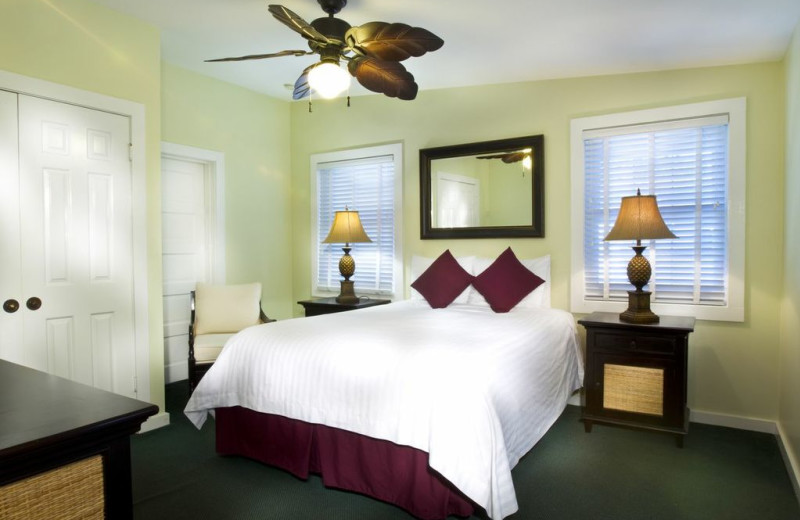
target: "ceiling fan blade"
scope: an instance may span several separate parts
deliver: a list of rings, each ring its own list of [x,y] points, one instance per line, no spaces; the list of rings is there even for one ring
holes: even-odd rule
[[[405,100],[411,100],[415,98],[418,91],[418,87],[412,74],[407,71],[400,63],[392,61],[385,61],[368,56],[353,58],[348,64],[349,72],[357,79],[360,84],[369,90]]]
[[[318,65],[318,63],[315,63],[304,69],[303,71],[294,84],[293,99],[298,100],[309,96],[311,88],[308,82],[308,74],[312,69]]]
[[[505,163],[513,163],[518,162],[523,160],[527,154],[524,152],[508,152],[502,160]]]
[[[366,55],[383,60],[394,61],[402,61],[410,57],[418,57],[441,48],[444,43],[442,39],[424,28],[414,27],[401,23],[370,22],[360,26],[353,27],[346,32],[345,39],[348,46],[360,50]]]
[[[274,4],[270,4],[268,7],[269,12],[278,20],[305,38],[317,42],[327,44],[331,41],[298,15],[289,9],[283,6]]]
[[[476,159],[501,159],[505,163],[509,163],[507,164],[518,162],[523,160],[526,156],[530,156],[530,152],[519,151],[517,152],[508,152],[499,154],[478,156],[477,155]]]
[[[302,56],[314,53],[310,51],[296,50],[285,50],[280,52],[265,54],[250,55],[244,56],[205,60],[205,62],[221,62],[238,61],[262,59],[292,55],[297,56]]]
[[[480,156],[476,156],[476,159],[503,159],[507,157],[508,153],[500,153],[502,154],[484,155]]]

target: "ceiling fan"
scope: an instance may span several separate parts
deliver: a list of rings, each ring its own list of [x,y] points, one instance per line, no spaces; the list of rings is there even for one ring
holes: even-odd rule
[[[524,148],[524,149],[488,155],[476,156],[476,159],[500,159],[503,163],[510,164],[521,162],[522,175],[524,178],[526,170],[531,170],[533,165],[532,152],[532,148]]]
[[[346,61],[348,71],[363,86],[371,91],[405,100],[415,99],[419,88],[413,77],[400,62],[410,57],[418,57],[438,49],[444,44],[443,40],[428,30],[399,23],[371,22],[358,26],[352,26],[347,22],[334,16],[347,4],[347,0],[316,0],[329,16],[316,19],[309,23],[288,8],[274,4],[269,5],[268,10],[274,17],[307,40],[310,50],[286,50],[273,53],[205,60],[209,62],[240,61],[288,56],[320,55],[320,61],[306,68],[294,84],[293,99],[297,100],[309,96],[312,89],[322,97],[334,97],[346,89],[349,84],[349,77],[339,65],[341,59]],[[333,75],[328,78],[324,77],[325,73]]]
[[[506,163],[512,163],[522,161],[531,161],[532,150],[528,148],[522,150],[506,152],[498,154],[478,156],[475,159],[499,159]]]

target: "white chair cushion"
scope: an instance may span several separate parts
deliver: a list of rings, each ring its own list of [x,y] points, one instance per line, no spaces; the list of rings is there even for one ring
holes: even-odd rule
[[[196,329],[194,334],[199,335],[211,333],[230,333],[237,332],[245,328],[259,323],[260,311],[261,284],[257,282],[248,284],[234,285],[212,285],[201,283],[197,284],[195,295]]]
[[[206,334],[195,336],[194,341],[194,345],[195,361],[199,363],[215,361],[228,339],[232,337],[236,333],[229,333],[227,334]]]

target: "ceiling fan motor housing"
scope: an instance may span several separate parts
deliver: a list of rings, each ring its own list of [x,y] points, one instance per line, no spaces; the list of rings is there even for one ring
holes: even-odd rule
[[[322,9],[327,13],[332,16],[339,12],[347,4],[347,0],[317,0]]]
[[[311,26],[329,39],[343,44],[345,40],[345,33],[352,27],[349,23],[341,19],[332,16],[315,19],[310,24]],[[313,44],[311,49],[314,49]],[[310,43],[314,43],[312,40]]]

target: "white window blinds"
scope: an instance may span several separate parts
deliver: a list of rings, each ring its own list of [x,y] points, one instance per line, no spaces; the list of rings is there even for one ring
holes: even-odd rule
[[[339,272],[338,263],[343,254],[342,248],[345,244],[326,244],[321,242],[330,229],[335,211],[340,211],[346,208],[358,211],[364,230],[373,242],[351,244],[351,254],[357,264],[353,278],[356,293],[394,294],[395,222],[394,202],[395,188],[395,161],[393,155],[382,155],[373,157],[318,163],[316,168],[317,182],[317,255],[316,290],[339,293],[342,278]]]
[[[709,117],[635,126],[584,131],[584,299],[589,300],[625,300],[631,287],[625,270],[633,252],[629,243],[602,241],[615,222],[623,196],[635,195],[637,187],[644,194],[655,194],[665,223],[679,239],[650,241],[645,252],[654,270],[648,287],[654,302],[700,305],[728,305],[728,230],[727,213],[729,160],[728,155],[728,116]]]

